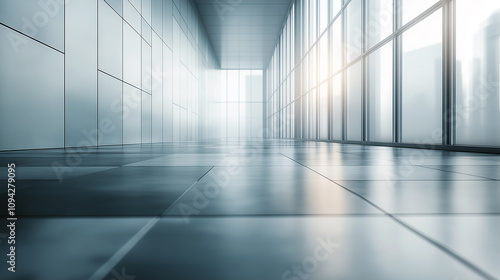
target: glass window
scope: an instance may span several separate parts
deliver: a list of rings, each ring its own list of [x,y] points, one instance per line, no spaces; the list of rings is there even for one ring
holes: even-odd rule
[[[302,118],[301,109],[301,105],[300,98],[294,102],[294,113],[293,117],[294,123],[294,133],[293,137],[296,138],[301,138],[301,116]]]
[[[402,75],[402,125],[403,141],[409,143],[414,143],[430,139],[437,144],[441,144],[442,98],[442,9],[439,10],[403,34],[402,40],[403,48]]]
[[[309,139],[317,139],[317,100],[316,89],[314,89],[308,94],[309,100]]]
[[[342,6],[342,0],[329,0],[330,4],[330,19],[333,20],[335,16],[339,13]]]
[[[320,40],[319,47],[319,82],[322,82],[329,77],[329,68],[328,61],[329,63],[328,38],[328,33],[325,33]]]
[[[262,125],[263,117],[262,119],[263,113],[263,107],[262,103],[254,103],[249,106],[251,109],[251,114],[250,131],[251,135],[248,135],[249,137],[256,138],[262,137]]]
[[[316,49],[317,51],[316,44],[311,50],[309,56],[309,72],[310,76],[309,85],[309,90],[317,85],[317,75],[316,77],[317,71],[317,54]]]
[[[329,105],[328,94],[328,82],[324,82],[320,87],[319,94],[319,139],[324,140],[328,140],[329,136],[329,116],[328,112],[329,108],[328,103]]]
[[[392,34],[393,28],[393,0],[372,0],[365,2],[367,3],[368,15],[367,37],[368,47],[371,48],[385,38]]]
[[[184,141],[188,140],[188,132],[189,128],[188,126],[188,122],[187,118],[188,114],[187,110],[183,108],[181,108],[180,111],[180,141]]]
[[[342,86],[342,73],[339,73],[331,79],[332,97],[332,102],[331,106],[332,110],[331,116],[332,130],[331,134],[332,140],[342,140],[343,134],[343,109]]]
[[[347,78],[346,90],[347,108],[347,140],[357,141],[361,141],[362,135],[362,84],[363,82],[361,78],[362,76],[362,65],[361,61],[356,63],[352,66],[348,68],[346,72]]]
[[[433,5],[439,1],[437,0],[399,0],[402,8],[402,24],[404,25],[422,13]]]
[[[352,0],[348,5],[345,12],[346,20],[346,27],[347,32],[346,37],[346,52],[347,64],[353,60],[361,55],[363,48],[363,31],[361,21],[361,0]]]
[[[246,138],[247,136],[246,131],[247,133],[247,127],[246,123],[250,120],[251,109],[249,105],[247,107],[247,103],[241,102],[243,103],[239,103],[239,133],[238,137],[242,138]]]
[[[294,82],[295,82],[294,89],[294,99],[298,98],[302,94],[301,87],[302,86],[301,84],[303,79],[302,78],[302,63],[299,63],[294,72],[294,77],[295,75]]]
[[[309,55],[306,55],[303,60],[302,63],[302,74],[303,72],[302,79],[302,90],[301,94],[303,94],[308,91],[309,87],[308,88],[309,78],[309,66],[308,62],[309,58]]]
[[[251,78],[251,70],[240,70],[239,73],[240,73],[239,80],[239,102],[242,102],[251,101],[251,85],[252,87]]]
[[[218,91],[219,95],[215,97],[216,99],[216,101],[225,102],[227,101],[227,70],[221,70],[220,73],[220,79],[221,85],[220,83],[220,88]]]
[[[302,139],[308,139],[309,137],[308,133],[309,129],[308,119],[309,119],[308,101],[308,97],[309,96],[305,95],[301,98],[302,104],[302,115],[301,113],[302,119]]]
[[[220,133],[220,137],[225,138],[227,137],[227,103],[223,102],[225,103],[217,103],[217,109],[219,113],[219,119]]]
[[[319,7],[318,11],[319,15],[319,36],[325,30],[328,25],[329,21],[329,0],[318,0]]]
[[[368,88],[369,124],[369,140],[377,142],[392,142],[393,91],[393,46],[391,41],[381,48],[368,56]]]
[[[237,70],[228,70],[227,83],[228,87],[227,88],[227,101],[232,102],[238,102],[239,100],[239,71]]]
[[[303,46],[304,54],[309,50],[309,17],[308,13],[309,1],[300,1],[303,3],[302,10],[302,19],[303,17],[302,24],[303,31],[302,36],[302,42]]]
[[[310,45],[314,44],[317,38],[317,9],[316,0],[309,0],[309,20],[310,34]]]
[[[343,58],[342,51],[343,53],[342,42],[342,30],[341,19],[337,19],[333,24],[330,30],[331,49],[330,64],[331,70],[331,74],[335,73],[341,69],[343,65]]]
[[[457,19],[456,46],[457,50],[456,73],[456,144],[498,146],[500,142],[500,100],[499,96],[500,68],[500,2],[495,0],[461,1],[456,2]]]

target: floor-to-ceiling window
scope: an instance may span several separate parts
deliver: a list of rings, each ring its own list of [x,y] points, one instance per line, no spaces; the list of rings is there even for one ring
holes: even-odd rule
[[[216,110],[215,114],[219,114],[219,122],[217,125],[219,133],[219,138],[231,140],[235,140],[249,138],[261,138],[263,134],[263,77],[262,70],[222,70],[221,74],[219,94],[215,101],[216,105]]]
[[[493,0],[470,1],[461,0],[295,0],[290,7],[284,27],[266,71],[266,121],[269,137],[414,145],[500,146],[500,100],[498,96],[500,55],[500,4]],[[294,108],[292,116],[290,108]]]
[[[499,95],[500,79],[500,1],[490,0],[468,1],[461,0],[456,2],[456,124],[456,140],[457,144],[474,145],[485,145],[498,146],[500,142],[500,99]]]

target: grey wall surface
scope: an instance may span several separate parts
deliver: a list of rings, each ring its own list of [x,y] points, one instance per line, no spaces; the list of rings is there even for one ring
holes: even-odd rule
[[[0,7],[0,150],[32,149],[144,143],[159,142],[200,140],[214,137],[208,127],[211,108],[200,100],[211,100],[207,95],[212,92],[219,67],[194,3],[187,0],[178,1],[166,0],[89,0],[83,1],[41,0],[2,0]]]

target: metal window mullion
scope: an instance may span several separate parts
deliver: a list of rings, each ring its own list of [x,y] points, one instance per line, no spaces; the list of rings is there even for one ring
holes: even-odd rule
[[[361,3],[361,14],[362,12],[361,21],[363,33],[362,40],[362,57],[363,55],[362,64],[362,78],[361,76],[362,82],[362,128],[361,141],[368,141],[369,132],[368,119],[368,95],[367,91],[368,75],[367,62],[368,56],[364,57],[365,52],[367,49],[368,40],[366,39],[368,33],[367,30],[368,26],[367,0],[363,0]]]
[[[455,71],[454,67],[455,63],[454,54],[454,26],[453,22],[454,14],[454,2],[450,0],[444,3],[443,10],[443,86],[442,90],[443,94],[442,129],[443,129],[442,133],[443,137],[442,142],[443,145],[449,145],[453,144],[454,128],[454,75]]]
[[[448,104],[448,60],[449,62],[448,55],[448,6],[446,3],[443,5],[443,9],[441,13],[442,27],[442,86],[441,90],[442,96],[442,106],[441,119],[442,125],[441,129],[442,141],[441,145],[447,145],[449,133],[448,132],[449,125],[448,124],[448,113],[449,109]]]
[[[346,30],[346,22],[347,20],[345,12],[345,5],[341,11],[342,15],[341,16],[341,25],[342,25],[341,29],[342,35],[342,69],[343,67],[342,76],[342,89],[341,87],[342,95],[342,140],[345,141],[347,140],[347,95],[346,91],[347,87],[346,85],[347,81],[346,69],[344,67],[346,64],[346,40],[347,33]]]
[[[319,4],[319,0],[316,0],[315,10],[316,16],[316,31],[315,38],[316,58],[315,65],[316,69],[315,74],[315,84],[316,88],[315,93],[315,103],[316,108],[315,111],[316,119],[315,123],[316,129],[316,135],[315,139],[320,139],[320,117],[319,94],[319,87],[320,75],[319,71],[320,69],[319,65],[320,65],[319,61],[320,55],[320,36],[319,38],[320,30],[320,21]]]
[[[394,47],[393,52],[393,86],[394,84],[393,93],[393,137],[394,143],[398,143],[402,142],[402,34],[395,36],[393,44]],[[397,32],[401,25],[402,21],[402,14],[398,12],[401,10],[400,5],[400,0],[394,0],[393,14],[393,24],[394,32]]]
[[[449,28],[451,37],[450,40],[449,50],[450,54],[450,83],[450,117],[452,118],[450,121],[450,134],[449,145],[456,145],[456,85],[455,87],[456,81],[456,33],[456,0],[450,0],[450,18],[449,20],[450,24]]]
[[[334,122],[333,117],[333,87],[332,82],[333,78],[329,78],[327,80],[327,89],[328,95],[327,93],[328,111],[328,140],[333,140],[334,136],[333,133],[333,126]],[[327,33],[328,47],[327,46],[328,51],[328,71],[329,75],[328,76],[330,77],[331,73],[330,74],[331,66],[331,57],[333,53],[332,49],[333,45],[332,40],[333,40],[333,36],[331,36],[333,31],[331,26],[327,28],[328,35]],[[329,0],[329,13],[331,9],[330,6],[331,4]]]

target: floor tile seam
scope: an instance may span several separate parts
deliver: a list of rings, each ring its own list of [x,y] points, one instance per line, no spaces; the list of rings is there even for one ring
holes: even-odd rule
[[[189,187],[168,207],[161,213],[155,217],[148,221],[148,223],[143,227],[130,239],[119,249],[98,269],[94,273],[88,280],[101,280],[123,259],[140,241],[144,237],[162,218],[166,214],[175,206],[177,202],[178,202],[206,175],[215,167],[212,166],[209,170],[205,172],[202,176]]]
[[[434,168],[426,166],[420,165],[415,165],[417,166],[428,169],[445,172],[450,173],[463,175],[475,177],[484,179],[489,180],[495,180],[495,179],[483,176],[468,174],[456,171],[445,170],[437,168]],[[453,164],[452,166],[454,166]]]
[[[356,192],[345,187],[324,175],[313,169],[296,161],[298,163],[319,175],[327,179],[345,190],[358,197],[364,201],[380,211],[407,230],[413,233],[425,241],[444,252],[449,256],[476,273],[485,279],[490,280],[498,280],[491,275],[485,270],[480,267],[470,260],[459,254],[451,249],[414,228],[397,217],[386,211],[382,208],[373,202],[361,195]],[[294,159],[289,157],[290,159],[295,161]]]
[[[326,217],[387,217],[386,213],[344,213],[342,214],[202,214],[192,217],[194,218],[199,217],[203,218],[220,217],[233,217],[237,218],[254,217],[285,217],[283,218],[292,217],[303,218]],[[138,219],[153,218],[158,216],[152,215],[18,215],[19,219]],[[390,214],[395,216],[414,217],[434,217],[438,216],[447,217],[491,217],[500,216],[500,212],[488,213],[436,213],[405,213],[391,212]],[[181,215],[173,215],[169,214],[160,216],[161,218],[178,217],[184,217]],[[8,218],[8,216],[0,216],[0,218]]]

